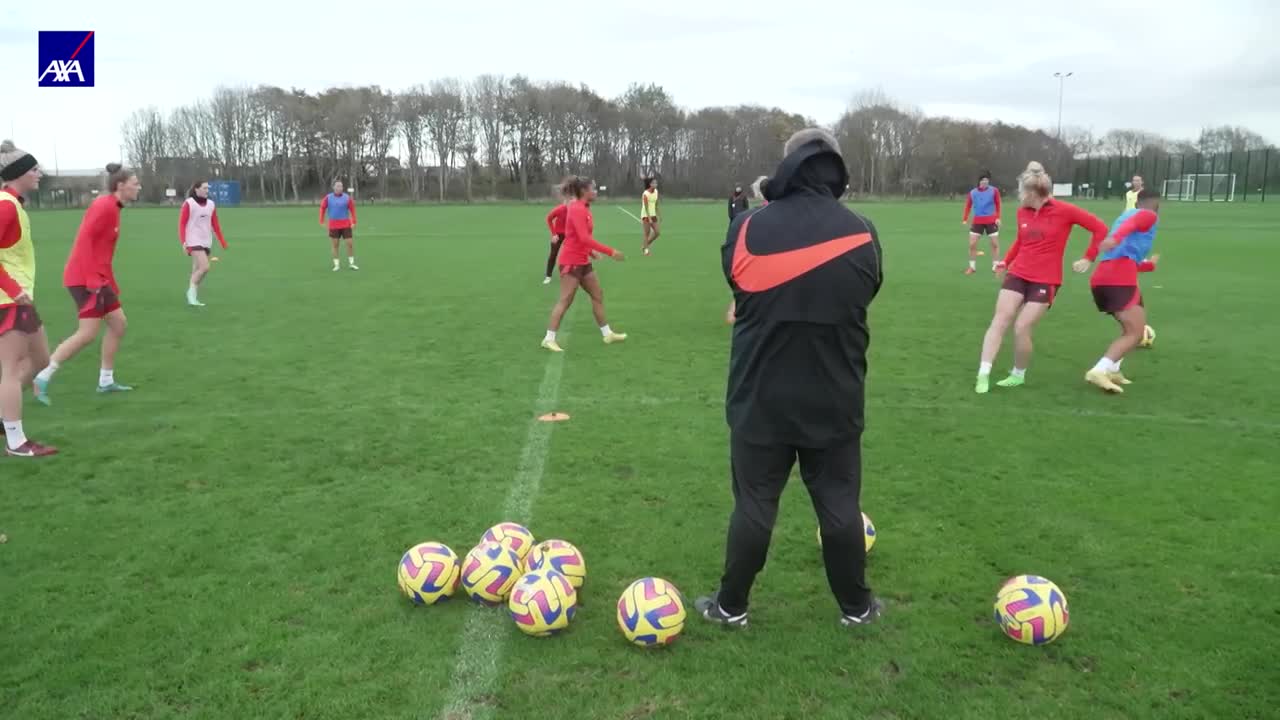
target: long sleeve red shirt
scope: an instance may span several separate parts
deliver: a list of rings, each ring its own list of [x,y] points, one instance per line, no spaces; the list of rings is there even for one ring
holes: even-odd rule
[[[1091,233],[1090,250],[1095,252],[1108,233],[1108,226],[1098,217],[1071,203],[1050,199],[1038,210],[1021,206],[1017,213],[1017,237],[1004,258],[1009,273],[1029,282],[1060,285],[1063,277],[1063,261],[1067,243],[1073,226],[1083,227]]]
[[[179,232],[180,242],[184,248],[186,244],[186,233],[187,225],[190,219],[190,206],[184,202],[180,212],[179,227]],[[223,249],[228,247],[221,229],[217,214],[216,207],[211,214],[210,220],[211,228]]]
[[[592,236],[594,224],[589,205],[581,200],[576,200],[569,205],[566,213],[565,230],[565,239],[559,254],[559,264],[564,265],[586,265],[590,260],[590,253],[595,252],[613,256],[616,252],[613,248],[597,242]]]
[[[348,198],[349,217],[338,219],[328,218],[328,228],[331,230],[353,228],[356,222],[356,205],[353,198],[348,192],[343,195]],[[328,216],[329,198],[327,194],[322,200],[320,207],[320,222],[323,224]]]
[[[113,271],[113,258],[118,240],[122,205],[112,193],[99,197],[91,203],[83,218],[64,271],[64,287],[84,286],[90,290],[109,287],[118,294],[119,290]]]
[[[546,219],[547,225],[551,233],[555,235],[560,235],[564,233],[564,229],[568,206],[564,204],[559,204],[547,214]]]
[[[975,216],[973,219],[973,224],[988,224],[998,222],[1001,212],[1001,198],[1000,191],[996,188],[992,187],[994,204],[994,215]],[[973,202],[972,193],[967,193],[965,206],[962,216],[962,221],[968,221],[969,215],[973,208]]]
[[[7,202],[0,202],[0,248],[11,248],[21,240],[21,228],[18,218],[17,207]],[[0,289],[11,298],[17,297],[24,290],[19,284],[6,270],[0,263]],[[18,198],[19,202],[23,201],[21,197],[7,188],[0,190]]]
[[[1116,257],[1099,263],[1092,274],[1090,282],[1091,286],[1136,286],[1138,282],[1138,273],[1155,271],[1155,265],[1148,261],[1138,262],[1129,257]],[[1117,244],[1121,244],[1131,233],[1150,230],[1157,222],[1157,214],[1146,210],[1135,213],[1120,225],[1112,235]],[[1085,259],[1094,260],[1097,256],[1100,248],[1091,245],[1085,255]]]

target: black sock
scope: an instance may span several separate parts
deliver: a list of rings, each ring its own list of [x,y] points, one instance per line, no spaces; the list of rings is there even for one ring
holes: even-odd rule
[[[551,247],[546,265],[545,277],[552,277],[553,272],[558,254],[562,241],[556,241]]]

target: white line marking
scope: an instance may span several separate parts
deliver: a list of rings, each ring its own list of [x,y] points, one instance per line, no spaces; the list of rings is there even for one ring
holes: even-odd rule
[[[642,223],[641,219],[637,216],[625,209],[621,207],[617,207],[618,210],[624,213],[634,219],[638,223]]]
[[[446,720],[477,720],[492,715],[493,707],[484,700],[493,690],[506,637],[510,631],[511,622],[505,609],[474,607],[467,619],[462,634],[453,679],[440,717]],[[503,516],[494,520],[528,523],[533,502],[539,490],[550,447],[550,439],[555,423],[537,421],[537,416],[554,410],[558,399],[564,360],[562,353],[551,353],[537,394],[534,417],[530,423],[517,470],[503,509]]]

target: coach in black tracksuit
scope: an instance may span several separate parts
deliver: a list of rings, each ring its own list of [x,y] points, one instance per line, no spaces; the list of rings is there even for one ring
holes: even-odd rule
[[[728,210],[729,218],[731,222],[735,217],[748,209],[748,202],[746,193],[741,186],[737,186],[731,195],[728,202]]]
[[[797,132],[785,145],[784,158],[767,186],[767,205],[736,216],[722,250],[723,270],[738,304],[730,357],[725,413],[729,425],[734,506],[729,522],[725,569],[718,593],[698,600],[694,606],[707,620],[733,626],[746,625],[750,589],[766,558],[783,488],[797,459],[820,523],[826,573],[846,625],[863,625],[878,618],[881,606],[866,584],[864,534],[860,508],[861,454],[869,332],[866,314],[882,283],[881,248],[873,224],[838,201],[849,179],[835,139],[822,129]]]

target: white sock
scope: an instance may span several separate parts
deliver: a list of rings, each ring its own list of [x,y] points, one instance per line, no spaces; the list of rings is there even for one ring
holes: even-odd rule
[[[1020,368],[1014,367],[1011,371],[1011,376],[1021,378],[1025,377],[1026,372],[1026,368]]]
[[[44,382],[48,382],[60,367],[59,363],[51,360],[49,365],[38,373],[37,378]]]
[[[986,362],[980,362],[980,365],[978,373],[981,376],[987,376],[990,374],[992,367],[992,363]]]
[[[339,267],[340,265],[340,260],[334,257],[333,262],[333,263],[335,267]]]
[[[976,261],[974,260],[970,260],[969,263],[969,268],[972,269],[976,269]]]
[[[555,342],[556,340],[557,332],[553,330],[547,330],[544,338],[544,342]]]
[[[1103,356],[1095,365],[1093,369],[1094,371],[1107,372],[1114,372],[1113,368],[1113,364],[1107,357]]]
[[[354,256],[349,256],[349,264],[352,265],[356,265]]]
[[[100,374],[99,387],[105,387],[114,383],[114,373],[112,369],[100,369]]]
[[[22,421],[5,421],[3,424],[5,431],[6,439],[9,449],[14,450],[19,448],[27,442],[23,429]]]
[[[1123,358],[1119,360],[1113,362],[1114,367],[1113,371],[1118,372],[1120,371],[1121,363],[1123,362]]]
[[[602,326],[601,325],[600,329],[602,333],[602,336],[609,336],[613,332],[608,324],[606,324]]]

